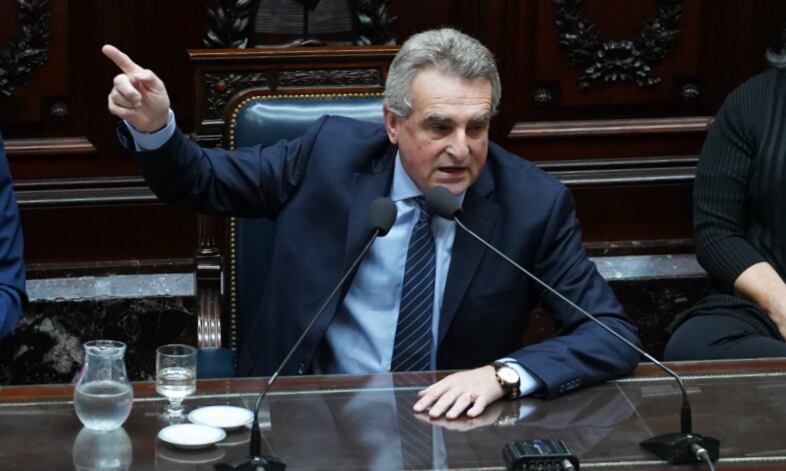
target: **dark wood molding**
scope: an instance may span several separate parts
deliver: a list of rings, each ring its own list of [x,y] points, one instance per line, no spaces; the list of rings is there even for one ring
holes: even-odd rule
[[[8,156],[12,158],[17,157],[40,156],[65,156],[97,154],[98,150],[88,138],[84,137],[64,137],[62,138],[6,139],[5,146]]]
[[[706,133],[714,117],[708,116],[692,117],[605,120],[561,121],[539,122],[526,123],[520,122],[515,124],[507,136],[508,139],[556,138],[571,137],[585,137],[644,134],[685,134]]]
[[[192,136],[199,143],[206,146],[222,145],[225,119],[224,110],[228,104],[252,90],[264,90],[273,93],[285,90],[289,93],[308,93],[310,88],[321,88],[330,87],[338,94],[343,87],[363,87],[364,91],[378,92],[383,90],[388,65],[398,51],[398,46],[377,45],[373,46],[346,46],[234,49],[188,49],[188,55],[195,69],[196,110]]]
[[[624,158],[581,160],[539,161],[535,161],[534,163],[545,170],[552,171],[562,171],[564,172],[586,170],[628,170],[673,167],[687,167],[694,168],[698,160],[698,156],[692,155],[686,156],[668,156]]]
[[[695,175],[695,168],[699,156],[685,156],[633,158],[549,161],[533,162],[537,165],[559,179],[566,185],[572,188],[582,186],[603,186],[624,184],[628,185],[643,184],[692,182]]]
[[[102,177],[101,178],[67,179],[24,180],[16,181],[14,185],[15,191],[20,208],[24,209],[33,207],[114,205],[148,203],[153,203],[159,201],[141,177]]]
[[[635,169],[620,169],[616,170],[598,169],[574,171],[555,171],[549,172],[567,186],[573,188],[581,186],[585,187],[594,186],[601,187],[611,185],[640,185],[663,184],[687,182],[692,182],[695,176],[695,168],[669,168]]]
[[[214,64],[243,62],[250,66],[241,70],[250,70],[257,69],[266,64],[282,61],[287,62],[304,62],[320,63],[329,62],[340,56],[351,62],[371,58],[381,58],[392,57],[398,52],[399,46],[381,45],[359,47],[351,46],[305,47],[283,49],[279,48],[259,48],[238,50],[232,49],[188,49],[187,53],[191,61],[195,63],[205,62]]]
[[[223,312],[222,305],[223,299],[222,295],[223,277],[223,259],[216,243],[216,226],[219,218],[211,215],[199,215],[197,219],[198,229],[198,245],[194,255],[197,299],[194,312],[198,313],[197,339],[199,348],[228,346],[228,339],[222,339],[222,332],[229,334],[229,329],[222,329],[222,322],[226,325],[227,320],[222,318]]]

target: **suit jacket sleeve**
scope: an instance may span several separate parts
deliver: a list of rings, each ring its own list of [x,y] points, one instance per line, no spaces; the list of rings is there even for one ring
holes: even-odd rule
[[[137,152],[130,135],[123,125],[118,131],[121,142],[140,164],[143,176],[156,195],[165,202],[181,207],[198,211],[242,217],[273,217],[299,186],[305,173],[316,137],[327,118],[323,117],[308,128],[304,135],[291,141],[281,141],[269,147],[256,146],[229,151],[218,148],[213,149],[203,148],[183,135],[179,130],[158,150]]]
[[[8,164],[5,153],[2,136],[0,134],[0,338],[13,331],[23,314],[23,309],[27,302],[25,283],[25,273],[23,257],[23,241],[18,209]]]
[[[564,393],[576,388],[618,377],[630,373],[638,362],[639,354],[552,293],[541,288],[541,298],[554,316],[559,328],[558,336],[524,348],[511,355],[543,382],[545,389],[541,394],[548,397]],[[550,211],[542,243],[535,262],[535,274],[561,294],[594,316],[635,345],[639,345],[633,325],[627,320],[611,289],[588,258],[581,244],[581,236],[572,197],[566,188],[562,187]]]

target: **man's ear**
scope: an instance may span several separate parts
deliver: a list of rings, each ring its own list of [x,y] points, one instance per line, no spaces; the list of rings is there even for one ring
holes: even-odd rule
[[[399,118],[392,112],[388,108],[386,104],[383,107],[384,122],[387,134],[391,143],[397,146],[398,142],[398,129],[401,122]]]

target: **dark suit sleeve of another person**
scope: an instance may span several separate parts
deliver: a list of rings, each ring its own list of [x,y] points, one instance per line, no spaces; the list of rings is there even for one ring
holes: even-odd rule
[[[554,316],[560,328],[557,336],[524,348],[511,355],[545,384],[544,396],[551,397],[585,386],[626,375],[634,369],[639,359],[638,353],[553,294],[537,286],[545,304]],[[553,202],[535,262],[534,273],[561,294],[584,309],[635,345],[639,345],[634,326],[628,321],[609,286],[586,255],[581,243],[581,235],[572,197],[566,188],[560,184],[561,188]]]
[[[0,338],[5,336],[14,330],[23,314],[23,309],[27,302],[25,283],[25,273],[23,257],[23,241],[18,209],[3,142],[2,135],[0,135]]]

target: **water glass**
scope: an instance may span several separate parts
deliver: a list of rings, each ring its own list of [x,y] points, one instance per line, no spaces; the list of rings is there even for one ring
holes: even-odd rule
[[[195,348],[187,345],[177,344],[171,344],[158,347],[156,354],[156,392],[169,399],[169,404],[165,412],[165,416],[172,417],[180,417],[183,412],[182,402],[185,397],[192,394],[196,391],[196,380],[197,352]]]
[[[95,340],[84,343],[85,359],[81,372],[74,391],[74,407],[79,420],[89,429],[102,431],[118,429],[125,421],[131,412],[133,400],[133,392],[126,371],[124,360],[126,345],[121,342],[110,340]]]

